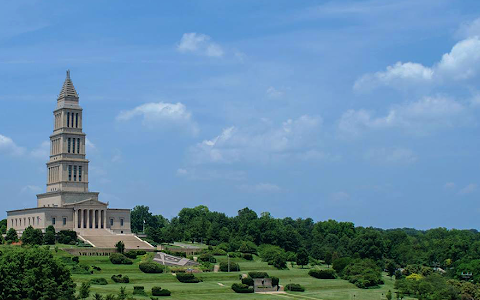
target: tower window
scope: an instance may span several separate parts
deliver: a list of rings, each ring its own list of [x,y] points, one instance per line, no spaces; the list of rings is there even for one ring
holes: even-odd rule
[[[67,112],[67,127],[71,126],[70,125],[70,112]]]
[[[77,153],[80,153],[80,138],[78,138],[77,145]]]
[[[54,217],[52,217],[52,225],[55,225],[56,223],[56,218]]]
[[[76,113],[76,116],[75,127],[78,128],[78,113]]]
[[[79,166],[78,168],[78,172],[79,174],[78,175],[80,183],[82,180],[82,166]]]
[[[75,149],[76,147],[75,146],[76,138],[73,138],[73,144],[72,153],[75,153]]]
[[[68,153],[70,153],[71,149],[71,138],[68,138]]]
[[[67,218],[65,217],[63,217],[63,226],[65,226],[67,222]]]
[[[74,181],[76,181],[77,177],[77,166],[72,167],[74,168],[73,175],[74,177]]]
[[[112,217],[110,220],[110,226],[113,226],[114,222],[114,220]]]
[[[72,167],[70,164],[68,167],[68,171],[69,181],[73,180],[72,179]]]

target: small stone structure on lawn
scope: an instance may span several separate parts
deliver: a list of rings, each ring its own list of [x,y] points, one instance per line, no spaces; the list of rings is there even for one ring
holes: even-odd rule
[[[272,286],[272,279],[270,278],[254,278],[254,291],[255,293],[270,292],[276,292],[278,288],[277,286]]]

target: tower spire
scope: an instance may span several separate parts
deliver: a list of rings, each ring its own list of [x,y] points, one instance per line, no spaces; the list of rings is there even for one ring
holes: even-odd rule
[[[77,100],[78,102],[78,95],[72,82],[70,78],[70,70],[66,70],[66,78],[63,85],[60,93],[58,97],[58,100],[64,99],[65,100]]]

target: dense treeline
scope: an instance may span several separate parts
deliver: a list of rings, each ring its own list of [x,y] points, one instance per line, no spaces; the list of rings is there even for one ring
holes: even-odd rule
[[[459,277],[463,271],[479,270],[474,280],[480,280],[480,233],[475,230],[448,230],[443,227],[424,231],[407,228],[386,230],[375,228],[356,227],[352,222],[339,222],[332,220],[315,222],[311,219],[274,218],[268,213],[259,214],[248,208],[240,209],[235,217],[230,217],[220,212],[214,212],[203,206],[182,209],[177,216],[169,220],[160,215],[153,215],[146,206],[136,206],[132,212],[132,231],[141,232],[144,228],[149,239],[157,243],[189,240],[208,244],[214,246],[223,243],[241,244],[242,241],[249,241],[259,245],[268,244],[278,246],[289,252],[297,253],[306,250],[311,258],[325,261],[330,265],[332,258],[347,257],[365,259],[371,259],[377,262],[392,263],[397,267],[405,267],[409,265],[419,265],[445,269],[452,273],[452,277]]]

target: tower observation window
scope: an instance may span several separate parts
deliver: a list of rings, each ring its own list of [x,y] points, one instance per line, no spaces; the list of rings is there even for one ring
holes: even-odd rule
[[[70,127],[70,112],[67,112],[67,127]]]
[[[71,149],[71,138],[68,138],[68,153],[70,153]]]
[[[72,167],[70,164],[68,167],[68,171],[69,181],[73,180],[72,179]]]

